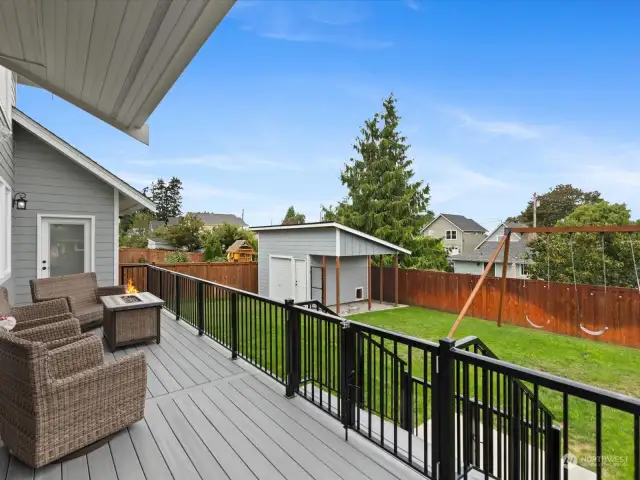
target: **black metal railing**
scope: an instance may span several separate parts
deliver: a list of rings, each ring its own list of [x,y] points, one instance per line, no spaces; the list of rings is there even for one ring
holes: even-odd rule
[[[598,479],[608,472],[617,478],[640,478],[640,401],[576,382],[501,361],[477,338],[471,337],[458,341],[444,339],[434,343],[349,320],[291,301],[281,302],[157,267],[140,265],[121,272],[123,280],[144,271],[147,290],[165,300],[167,309],[205,335],[229,349],[232,357],[244,359],[284,385],[288,396],[300,396],[342,422],[346,432],[356,432],[429,478],[447,480],[467,477],[472,470],[487,478],[522,479],[568,479],[568,470],[562,467],[562,456],[570,453],[572,418],[569,409],[570,402],[583,401],[593,405],[594,417],[578,421],[594,425],[594,469]],[[633,444],[632,465],[616,471],[604,463],[603,408],[634,418],[632,432],[622,432]],[[555,424],[553,412],[562,423]],[[577,436],[575,441],[584,442],[584,438]]]
[[[308,308],[312,310],[321,311],[328,314],[337,316],[337,313],[324,304],[318,300],[310,300],[306,301],[295,302],[295,305],[304,307]]]

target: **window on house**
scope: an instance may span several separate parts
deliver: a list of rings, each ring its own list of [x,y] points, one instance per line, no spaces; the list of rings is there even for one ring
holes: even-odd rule
[[[519,265],[520,269],[520,275],[523,276],[529,276],[529,272],[528,265],[526,264],[521,264]]]
[[[449,252],[451,256],[458,255],[460,252],[458,247],[452,247],[449,251]]]
[[[0,177],[0,282],[11,273],[11,269],[11,189]]]
[[[362,300],[363,298],[363,287],[357,287],[355,290],[356,301],[357,300]]]
[[[449,230],[445,232],[445,239],[450,240],[456,240],[457,238],[457,231],[453,230]]]

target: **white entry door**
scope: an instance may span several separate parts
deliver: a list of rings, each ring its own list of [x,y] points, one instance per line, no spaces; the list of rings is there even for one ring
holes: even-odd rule
[[[294,298],[296,302],[304,301],[308,300],[307,295],[307,264],[306,260],[295,259],[295,294]]]
[[[37,273],[38,279],[70,274],[90,272],[94,270],[94,217],[39,216],[38,233],[38,259]]]

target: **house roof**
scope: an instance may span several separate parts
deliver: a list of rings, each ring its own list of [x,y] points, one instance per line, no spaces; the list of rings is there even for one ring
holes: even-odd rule
[[[5,23],[13,28],[3,28],[0,44],[0,64],[18,74],[21,83],[39,86],[139,140],[148,144],[149,131],[146,121],[195,55],[234,4],[234,0],[179,2],[94,0],[90,1],[63,0],[46,1],[2,0]]]
[[[501,228],[506,228],[527,227],[527,225],[522,223],[516,222],[502,222],[493,230],[480,242],[476,248],[477,249],[482,248],[483,244],[488,243],[489,239]],[[520,238],[523,236],[512,231],[512,235],[516,236],[516,237]]]
[[[313,223],[309,223],[293,225],[275,225],[250,227],[249,230],[257,232],[263,231],[308,229],[317,228],[335,228],[347,232],[396,251],[400,253],[411,254],[410,251],[399,246],[383,240],[376,237],[346,226],[340,224],[336,222],[317,222]]]
[[[497,248],[500,242],[491,241],[487,241],[475,250],[471,252],[464,253],[449,257],[450,260],[456,262],[487,262]],[[521,263],[531,263],[532,261],[526,257],[530,250],[522,240],[518,242],[511,242],[510,247],[508,261],[510,263],[523,264]],[[496,257],[496,262],[503,263],[504,255],[504,248]]]
[[[461,215],[449,214],[445,214],[441,213],[432,220],[428,225],[423,228],[423,232],[432,224],[441,217],[445,218],[447,220],[452,224],[459,229],[464,232],[486,232],[486,229],[481,225],[473,220]]]
[[[242,240],[236,240],[232,245],[228,247],[226,251],[229,252],[234,252],[239,250],[244,247],[248,247],[249,249],[254,250],[253,249],[249,243],[245,240],[240,239]]]
[[[148,209],[154,212],[156,211],[156,206],[152,201],[139,191],[81,152],[18,109],[14,107],[12,117],[13,121],[51,147],[116,189],[121,193],[135,202],[134,206],[129,206],[129,209],[137,209],[137,205]]]
[[[201,219],[205,225],[211,226],[220,225],[227,223],[239,226],[247,226],[247,224],[239,217],[233,214],[223,214],[203,212],[189,212]],[[165,225],[165,222],[160,220],[155,220],[150,223],[150,228],[152,231],[157,228]],[[177,223],[181,217],[169,217],[167,224],[169,225],[173,225]]]

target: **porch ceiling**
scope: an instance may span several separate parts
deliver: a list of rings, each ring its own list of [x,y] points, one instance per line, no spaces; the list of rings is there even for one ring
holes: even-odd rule
[[[82,0],[1,0],[0,5],[0,64],[19,74],[26,84],[37,84],[139,140],[148,143],[148,128],[145,122],[200,48],[233,5],[236,0]]]

